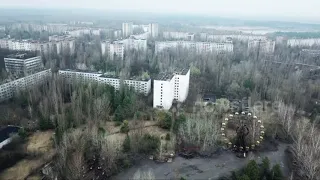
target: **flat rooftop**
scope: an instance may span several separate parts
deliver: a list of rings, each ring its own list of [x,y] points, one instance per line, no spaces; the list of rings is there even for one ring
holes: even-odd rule
[[[84,70],[76,69],[75,69],[59,69],[62,71],[77,72],[87,73],[98,74],[103,74],[95,71]]]
[[[174,75],[171,73],[161,73],[154,79],[157,80],[166,81],[170,81],[173,77]]]
[[[133,76],[131,77],[123,79],[125,80],[140,81],[149,81],[150,79],[151,78],[147,79],[143,79],[142,76]],[[120,76],[114,75],[110,75],[104,74],[98,77],[104,78],[107,78],[120,79]]]
[[[175,70],[174,68],[174,73],[177,74],[182,75],[186,75],[188,73],[189,69],[190,68],[176,68]]]
[[[30,58],[39,57],[41,56],[36,56],[36,54],[34,53],[18,53],[16,54],[11,54],[5,57],[6,58],[20,59],[23,60],[29,59]]]

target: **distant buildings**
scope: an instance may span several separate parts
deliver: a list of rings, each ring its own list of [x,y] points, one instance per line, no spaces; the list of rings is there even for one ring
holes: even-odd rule
[[[4,59],[6,71],[11,74],[21,77],[29,75],[39,71],[39,70],[43,69],[43,64],[40,56],[36,56],[36,57],[28,55],[29,54],[17,54],[13,55],[10,55]]]
[[[267,38],[266,36],[256,35],[240,34],[229,34],[225,35],[207,35],[206,39],[201,39],[203,40],[219,42],[223,42],[227,40],[228,38],[232,38],[234,40],[243,41],[241,42],[246,42],[252,40],[259,39],[263,40],[267,40]],[[203,34],[200,36],[203,38],[205,38],[205,35]]]
[[[147,50],[147,40],[145,39],[136,39],[135,36],[131,36],[127,39],[122,40],[118,41],[115,41],[123,44],[124,44],[125,48],[126,49],[128,50],[133,49],[145,51]]]
[[[194,35],[193,33],[179,32],[163,32],[163,37],[166,39],[171,39],[182,40],[193,41],[194,39]]]
[[[223,43],[203,42],[183,41],[156,41],[155,44],[155,52],[158,53],[166,49],[175,49],[181,47],[181,48],[185,48],[190,50],[195,51],[198,53],[210,53],[208,52],[214,53],[218,53],[233,52],[233,43],[229,41],[227,43]]]
[[[101,43],[101,49],[102,55],[106,55],[111,59],[115,59],[117,57],[121,59],[125,58],[124,57],[125,45],[121,42],[116,41],[112,43],[111,43],[108,41],[104,41],[102,42]]]
[[[133,34],[133,23],[131,22],[127,22],[129,23],[122,23],[122,30],[123,38],[124,38],[128,37]]]
[[[51,69],[47,69],[30,75],[28,75],[22,78],[6,83],[0,85],[0,101],[3,101],[12,98],[17,91],[20,90],[25,90],[25,89],[33,87],[38,84],[44,83],[47,78],[51,77]]]
[[[287,46],[291,46],[291,47],[295,46],[302,47],[306,47],[316,45],[320,45],[320,38],[312,38],[308,39],[288,39],[287,42]]]
[[[71,37],[67,36],[60,36],[54,35],[56,36],[50,36],[48,42],[43,42],[28,40],[21,40],[7,39],[0,39],[0,48],[12,50],[17,51],[39,51],[44,53],[55,52],[58,54],[61,54],[63,50],[70,48],[69,49],[71,54],[75,53],[74,52],[75,46],[75,39]]]
[[[59,70],[59,75],[66,79],[66,80],[70,82],[76,80],[83,82],[91,81],[96,82],[100,84],[107,84],[112,86],[117,90],[121,89],[120,88],[121,82],[120,78],[116,76],[112,76],[104,75],[100,73],[93,72],[89,72],[74,70]],[[131,78],[124,80],[123,79],[123,83],[132,88],[137,92],[142,94],[147,95],[150,93],[151,89],[151,80],[150,78],[146,79],[144,79],[141,77],[131,77]]]
[[[155,38],[159,36],[159,27],[157,23],[153,23],[149,24],[149,33],[151,37]]]
[[[274,53],[275,47],[275,41],[267,40],[256,39],[254,40],[249,40],[248,43],[248,50],[251,51],[257,51],[259,49],[260,52],[269,53]]]
[[[154,80],[153,99],[153,107],[155,108],[159,108],[167,110],[171,108],[173,100],[177,100],[179,102],[184,102],[186,99],[188,95],[189,87],[190,73],[190,69],[179,69],[181,70],[177,70],[173,73],[167,73],[161,74]]]
[[[114,30],[113,33],[113,37],[117,39],[121,37],[122,37],[122,31],[120,30]]]

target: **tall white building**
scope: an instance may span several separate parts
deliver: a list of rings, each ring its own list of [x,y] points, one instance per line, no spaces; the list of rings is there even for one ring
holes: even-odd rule
[[[180,32],[163,32],[163,37],[166,39],[173,39],[182,40],[193,41],[194,39],[194,35],[195,37],[194,33]]]
[[[39,70],[43,69],[43,64],[40,56],[36,56],[36,57],[28,55],[29,54],[17,54],[13,55],[10,55],[4,59],[6,71],[11,74],[18,75],[16,76],[21,77],[32,74],[39,71]]]
[[[12,98],[17,90],[24,90],[24,89],[32,87],[38,84],[44,83],[50,76],[51,78],[51,69],[46,69],[48,70],[41,71],[27,76],[10,82],[6,83],[0,85],[0,101],[6,100]]]
[[[260,52],[269,53],[274,53],[275,47],[275,41],[268,40],[254,39],[256,40],[252,40],[248,41],[248,50],[251,51],[257,51],[259,49]]]
[[[214,53],[218,53],[233,52],[233,43],[229,41],[225,43],[202,42],[186,41],[156,41],[155,44],[155,53],[158,53],[166,49],[175,49],[181,47],[181,48],[185,48],[189,50],[194,51],[198,53],[210,53],[208,52]]]
[[[302,47],[306,47],[316,45],[320,45],[320,38],[311,38],[307,39],[288,39],[287,42],[287,46],[291,46],[291,47],[295,46]]]
[[[131,22],[127,22],[129,23],[122,23],[122,28],[123,38],[129,37],[129,36],[133,34],[133,23]]]
[[[153,23],[149,24],[149,35],[154,38],[158,37],[159,35],[159,27],[157,23]]]
[[[107,84],[112,86],[116,89],[114,90],[118,90],[120,89],[121,81],[119,77],[115,76],[104,75],[100,73],[92,72],[88,72],[76,70],[59,70],[59,75],[66,79],[67,81],[72,82],[75,80],[83,82],[87,82],[89,81],[96,82],[100,84]],[[136,77],[132,77],[123,81],[123,83],[127,85],[128,87],[132,88],[137,92],[142,94],[147,95],[150,93],[151,89],[151,79],[144,79]]]
[[[154,80],[153,99],[153,107],[155,108],[159,108],[167,110],[171,108],[173,100],[177,100],[179,102],[184,102],[188,96],[189,88],[190,73],[190,69],[180,69],[182,70],[177,70],[173,73],[165,74],[160,74],[159,77]]]

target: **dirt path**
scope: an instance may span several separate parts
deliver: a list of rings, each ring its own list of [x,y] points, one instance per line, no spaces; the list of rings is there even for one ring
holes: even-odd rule
[[[141,162],[133,167],[123,172],[122,172],[111,179],[117,180],[124,179],[128,179],[132,178],[134,174],[138,169],[143,170],[148,170],[150,167],[153,171],[157,179],[172,179],[175,177],[184,177],[187,179],[217,179],[224,175],[230,175],[230,172],[236,170],[245,166],[249,160],[254,159],[259,162],[264,157],[268,157],[272,165],[278,163],[279,163],[282,168],[285,175],[289,173],[286,163],[286,159],[285,150],[287,146],[286,144],[279,144],[278,151],[272,152],[263,152],[255,154],[251,153],[248,158],[244,159],[237,158],[233,153],[229,152],[225,152],[216,158],[209,158],[207,159],[203,158],[185,159],[181,157],[176,157],[173,163],[157,163],[153,161],[149,160],[145,160]]]

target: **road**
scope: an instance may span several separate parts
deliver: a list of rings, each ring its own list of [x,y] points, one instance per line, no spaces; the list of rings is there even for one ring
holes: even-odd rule
[[[225,175],[230,175],[230,172],[241,168],[245,166],[249,160],[254,159],[259,162],[263,157],[267,157],[270,159],[271,165],[279,163],[285,175],[288,175],[289,171],[286,161],[285,150],[287,146],[286,144],[279,144],[278,151],[270,152],[250,153],[247,158],[237,158],[234,153],[229,152],[225,152],[215,158],[201,158],[185,159],[181,157],[176,157],[172,163],[159,163],[149,160],[144,160],[132,167],[120,173],[112,178],[110,178],[114,180],[127,179],[132,179],[134,174],[138,170],[145,171],[149,169],[152,169],[157,179],[173,179],[176,177],[184,177],[187,179],[211,179],[213,180]]]

